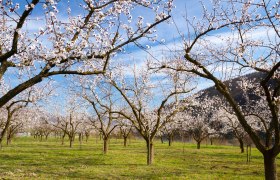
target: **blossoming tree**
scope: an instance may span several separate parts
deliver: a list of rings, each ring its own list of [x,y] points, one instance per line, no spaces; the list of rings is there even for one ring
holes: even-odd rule
[[[264,155],[265,179],[277,179],[276,166],[276,157],[280,151],[279,101],[280,89],[279,73],[280,75],[279,46],[280,35],[279,28],[279,2],[259,0],[253,1],[240,1],[228,0],[226,1],[213,1],[212,5],[207,7],[203,6],[202,16],[198,19],[194,18],[187,18],[188,28],[182,31],[183,41],[184,46],[183,55],[177,58],[176,62],[163,63],[160,67],[173,69],[177,71],[184,72],[193,73],[200,77],[204,78],[213,82],[216,88],[222,95],[231,107],[237,117],[239,122],[250,137],[259,151]],[[262,137],[258,134],[257,130],[248,123],[247,111],[244,111],[234,97],[228,86],[223,80],[249,73],[250,72],[257,72],[263,75],[256,82],[255,93],[262,96],[262,101],[263,107],[269,112],[266,121],[262,121],[262,118],[257,118],[265,128],[265,141],[262,141]],[[250,105],[254,108],[257,107],[251,99]],[[272,80],[276,84],[273,86],[269,85]]]
[[[181,111],[183,107],[178,105],[183,94],[189,93],[192,89],[189,82],[190,78],[182,78],[175,73],[170,73],[166,72],[166,74],[158,80],[153,80],[154,72],[147,70],[147,66],[143,67],[140,69],[134,66],[131,70],[132,73],[130,77],[125,76],[125,71],[120,67],[115,74],[115,72],[107,73],[108,82],[112,85],[122,98],[121,100],[127,109],[116,111],[121,117],[127,119],[132,123],[134,127],[145,140],[147,147],[147,164],[149,165],[153,163],[154,155],[154,139],[157,134],[164,126],[166,124],[174,120],[172,117],[180,111]]]
[[[169,13],[173,6],[171,0],[161,1],[155,3],[148,0],[133,0],[129,1],[109,0],[102,0],[98,1],[92,0],[64,1],[58,0],[38,0],[16,1],[11,0],[7,1],[0,0],[0,82],[2,87],[5,84],[9,84],[8,78],[12,76],[20,79],[5,92],[0,94],[0,107],[2,107],[17,95],[25,90],[42,81],[47,77],[62,74],[90,75],[95,74],[101,74],[106,71],[109,60],[116,54],[124,49],[124,46],[137,41],[144,37],[150,39],[154,38],[154,30],[155,26],[170,18]],[[145,15],[137,17],[133,17],[136,10],[140,10],[147,11],[148,16],[153,17],[150,23],[144,20]]]

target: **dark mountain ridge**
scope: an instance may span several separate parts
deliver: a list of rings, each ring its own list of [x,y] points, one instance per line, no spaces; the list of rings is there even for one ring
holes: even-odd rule
[[[225,81],[226,86],[229,88],[231,93],[233,97],[239,104],[240,105],[244,105],[246,102],[244,95],[244,91],[243,91],[238,83],[244,79],[246,79],[253,82],[254,83],[259,83],[259,87],[261,80],[265,77],[265,73],[255,72],[246,75],[234,78],[230,80]],[[213,87],[210,87],[200,91],[198,94],[199,94],[198,98],[200,99],[204,99],[206,97],[210,97],[208,98],[214,97],[218,97],[222,98],[223,96],[217,91],[215,86],[211,86]],[[250,100],[258,100],[260,97],[256,95],[251,91],[251,93],[249,90],[248,94],[247,94]],[[272,87],[276,87],[277,82],[275,81],[277,80],[273,80],[269,81],[269,86]]]

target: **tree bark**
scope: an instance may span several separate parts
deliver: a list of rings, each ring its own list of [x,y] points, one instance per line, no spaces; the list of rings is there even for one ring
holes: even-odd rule
[[[263,154],[264,160],[265,176],[265,180],[277,180],[276,163],[276,158],[275,156],[270,153],[272,152],[267,152],[269,153]]]
[[[148,142],[150,141],[146,141],[147,149],[147,165],[149,165],[153,164],[154,160],[154,146],[152,141]]]
[[[127,137],[124,137],[124,147],[127,147]]]
[[[6,136],[6,144],[7,146],[10,145],[12,137],[12,133],[10,127],[7,131]]]
[[[201,142],[199,141],[197,141],[197,149],[200,149],[200,146]]]
[[[82,136],[81,132],[80,134],[79,132],[79,142],[81,145],[82,142],[82,138],[83,140]]]
[[[64,141],[65,135],[62,135],[62,140],[61,145],[64,145]]]
[[[7,121],[6,120],[5,126],[0,135],[0,144],[2,144],[3,139],[8,130],[9,127],[11,122],[12,116],[9,112],[8,114]]]
[[[171,134],[172,135],[168,135],[168,141],[170,147],[172,144],[173,139],[173,135]]]
[[[11,136],[7,136],[7,143],[6,141],[7,146],[11,144],[11,141],[12,137]]]
[[[70,142],[70,148],[72,148],[73,147],[74,137],[70,136],[69,138]]]
[[[240,138],[238,138],[240,149],[242,154],[243,152],[244,154],[244,143],[242,139]]]
[[[106,154],[107,154],[108,150],[108,139],[104,139],[103,142],[103,153]]]
[[[86,135],[86,142],[88,142],[89,136],[90,135]]]

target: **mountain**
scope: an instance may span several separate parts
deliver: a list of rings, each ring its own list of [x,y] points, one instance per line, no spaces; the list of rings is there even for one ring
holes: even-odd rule
[[[265,75],[264,73],[256,72],[254,73],[253,73],[242,76],[226,81],[225,80],[225,84],[228,86],[233,97],[239,104],[240,105],[244,105],[246,102],[245,98],[243,94],[243,91],[238,84],[243,78],[244,80],[244,78],[256,83],[260,83],[261,79],[262,79],[266,76]],[[222,95],[216,90],[215,86],[213,86],[206,89],[200,91],[199,94],[200,94],[198,98],[201,99],[205,98],[206,97],[216,97],[214,96],[222,97]],[[248,95],[250,100],[258,100],[260,97],[254,94],[249,92]],[[276,86],[276,82],[275,80],[271,80],[269,83],[270,86],[274,87]]]

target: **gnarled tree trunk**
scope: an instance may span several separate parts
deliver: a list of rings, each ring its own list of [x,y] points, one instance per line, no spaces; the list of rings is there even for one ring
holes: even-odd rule
[[[106,154],[107,154],[108,150],[108,140],[109,139],[105,138],[103,140],[103,153]]]
[[[169,146],[173,145],[172,144],[173,138],[173,135],[171,133],[169,136],[168,134],[168,138]]]
[[[71,149],[73,147],[74,137],[75,136],[69,136],[70,145],[69,146]]]
[[[244,143],[242,139],[240,138],[238,138],[240,149],[242,154],[243,152],[244,154]]]
[[[5,126],[0,135],[0,148],[2,148],[2,144],[3,140],[4,137],[7,132],[11,122],[12,116],[9,112],[8,114],[7,121],[6,120]]]
[[[210,139],[210,145],[213,145],[213,140],[215,139],[211,138]]]
[[[147,151],[147,165],[149,165],[153,164],[154,160],[154,148],[153,141],[146,140],[148,141],[146,141]]]
[[[89,134],[86,134],[86,142],[88,142],[89,136]]]
[[[160,136],[161,141],[162,145],[164,143],[163,136]]]
[[[275,156],[270,152],[268,152],[263,154],[264,160],[265,177],[266,180],[277,180],[276,163],[276,156]]]
[[[197,141],[197,149],[201,149],[200,148],[201,141]]]
[[[124,147],[127,147],[127,137],[126,136],[122,137],[124,138]]]
[[[7,143],[6,141],[7,146],[11,144],[12,138],[12,136],[8,135],[7,136]]]
[[[63,133],[61,137],[62,143],[61,141],[61,145],[64,145],[64,141],[66,134],[66,132],[64,130]]]

